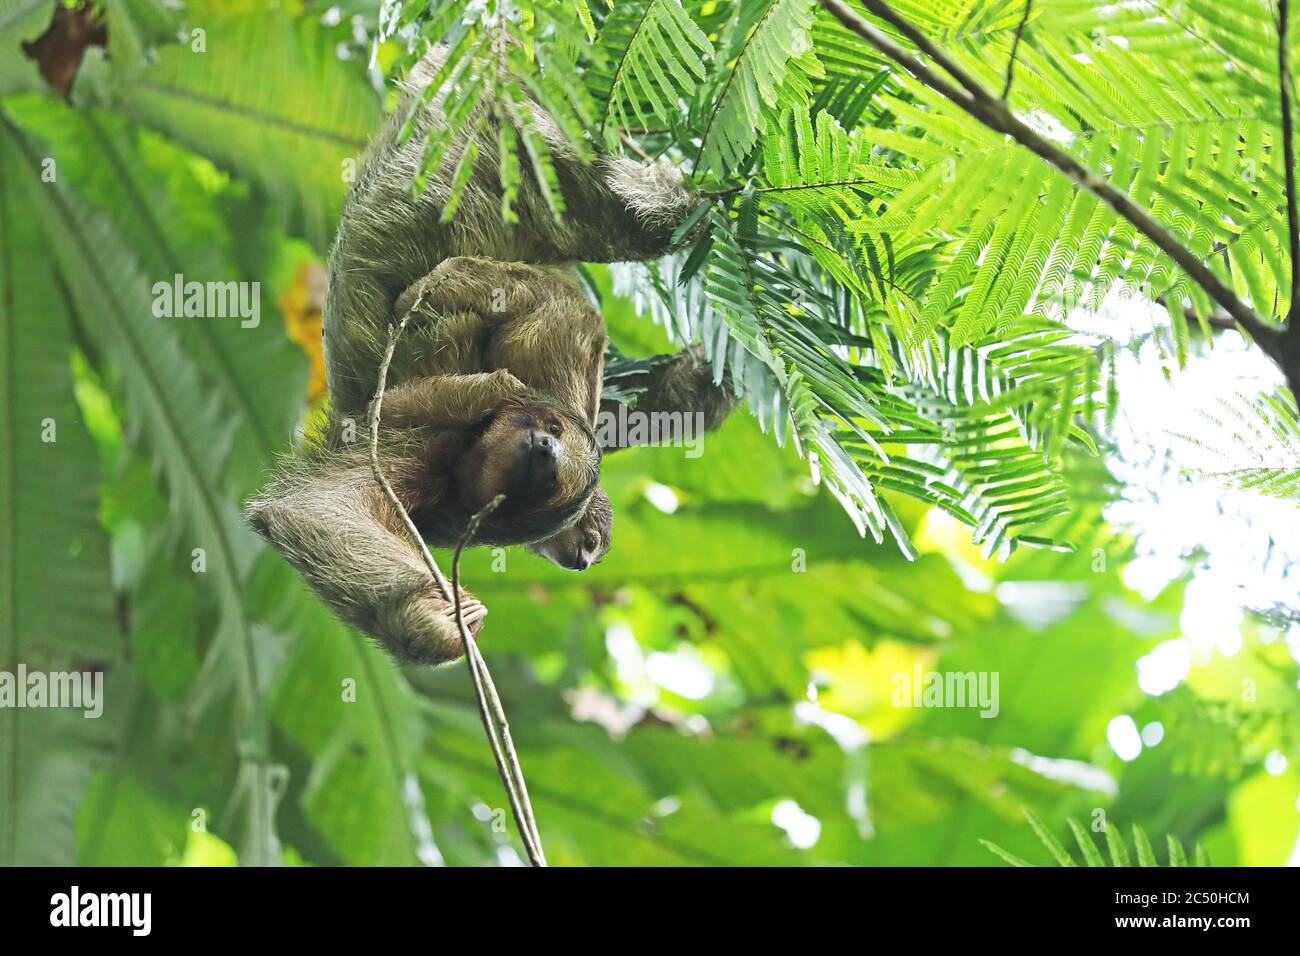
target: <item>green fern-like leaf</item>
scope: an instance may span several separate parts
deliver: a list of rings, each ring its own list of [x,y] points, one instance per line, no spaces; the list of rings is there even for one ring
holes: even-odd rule
[[[696,168],[724,178],[739,169],[757,141],[759,130],[766,125],[767,117],[778,110],[790,89],[806,91],[809,79],[825,75],[813,51],[810,31],[814,17],[811,0],[747,0],[737,5],[739,40],[719,78],[709,112],[701,131],[701,143],[696,159]]]
[[[1228,488],[1252,491],[1267,496],[1300,502],[1300,420],[1293,397],[1286,390],[1280,390],[1254,397],[1235,396],[1216,398],[1213,408],[1199,412],[1207,426],[1199,435],[1179,434],[1186,444],[1213,459],[1215,464],[1190,469],[1193,474],[1216,482]]]
[[[1073,818],[1068,818],[1068,823],[1085,862],[1090,867],[1105,867],[1105,862],[1092,839],[1085,828]]]
[[[681,117],[680,100],[689,100],[707,74],[705,61],[712,56],[714,47],[679,0],[644,0],[616,5],[602,26],[598,42],[603,56],[589,75],[597,100],[606,103],[599,128],[608,147],[617,145],[622,127],[650,128],[675,125]]]
[[[1033,812],[1026,809],[1025,814],[1036,836],[1059,866],[1074,867],[1077,863],[1053,833]],[[1086,828],[1073,818],[1067,818],[1068,825],[1078,845],[1084,861],[1089,867],[1106,867],[1106,862]],[[1107,825],[1105,831],[1111,866],[1126,867],[1131,865],[1129,852],[1116,825]],[[1139,866],[1158,866],[1147,835],[1140,826],[1133,825],[1133,841],[1136,848],[1136,858]],[[1169,866],[1189,866],[1182,844],[1171,833],[1167,838]],[[981,844],[1009,864],[1015,866],[1031,866],[1035,865],[986,840],[980,840]],[[1194,866],[1210,866],[1209,854],[1198,844],[1194,854]]]

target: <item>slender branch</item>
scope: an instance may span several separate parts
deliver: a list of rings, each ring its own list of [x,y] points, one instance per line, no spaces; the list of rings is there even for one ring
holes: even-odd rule
[[[1013,82],[1013,76],[1019,48],[1026,25],[1032,9],[1032,0],[1026,0],[1022,16],[1015,33],[1009,59],[1007,64],[1004,87],[1001,96],[1002,101],[1007,101]]]
[[[1291,79],[1288,60],[1288,0],[1278,0],[1278,57],[1282,147],[1285,176],[1291,279],[1287,335],[1293,338],[1298,335],[1300,312],[1300,213],[1297,209],[1297,197],[1291,97]]]
[[[378,459],[378,437],[383,397],[385,393],[388,371],[394,354],[397,341],[409,322],[411,315],[423,305],[429,291],[426,287],[417,297],[411,307],[398,323],[390,330],[389,339],[379,370],[377,388],[369,409],[370,427],[370,455],[372,474],[389,502],[393,506],[420,552],[445,599],[449,602],[453,600],[449,583],[430,555],[422,537],[405,508],[397,497],[381,468]]]
[[[958,89],[938,75],[840,0],[820,0],[822,6],[848,28],[937,92],[954,102],[990,129],[1008,135],[1111,207],[1161,249],[1218,304],[1243,325],[1263,323],[1261,317],[1235,294],[1208,266],[1137,202],[1018,119],[1003,102],[990,96],[944,53],[881,0],[862,0],[865,7],[905,35],[966,88]]]
[[[983,85],[963,69],[923,32],[881,0],[862,0],[864,6],[895,29],[957,81],[971,96],[978,98],[986,96]],[[841,17],[839,13],[828,4],[822,4],[851,29],[856,29]],[[847,8],[844,4],[836,2],[835,6]],[[903,49],[893,44],[898,50]]]
[[[802,190],[823,189],[851,186],[866,186],[875,185],[877,181],[861,178],[841,180],[831,180],[816,182],[800,183],[787,186],[771,186],[755,187],[750,190],[755,194],[767,194]],[[702,197],[712,199],[730,197],[750,188],[748,183],[716,190],[703,190],[698,193]]]
[[[398,515],[446,601],[454,606],[456,624],[467,655],[481,720],[529,860],[535,866],[546,866],[532,809],[523,782],[523,773],[509,735],[508,724],[493,682],[476,644],[464,623],[457,577],[461,552],[484,517],[500,504],[500,496],[472,519],[455,552],[452,583],[443,575],[412,519],[385,476],[378,460],[378,441],[380,420],[388,373],[398,340],[415,312],[423,305],[427,298],[447,277],[422,289],[412,306],[390,330],[386,349],[379,368],[376,391],[370,406],[370,459],[372,473],[387,500]],[[498,738],[497,726],[501,727],[501,739]]]
[[[1216,310],[1205,317],[1206,323],[1212,328],[1223,330],[1244,330],[1249,338],[1274,362],[1285,370],[1283,354],[1281,350],[1281,341],[1282,331],[1261,321],[1253,322],[1241,322],[1224,312]],[[1171,303],[1168,297],[1162,295],[1155,300],[1167,310],[1178,308],[1189,325],[1197,324],[1199,320],[1195,309],[1188,303]]]
[[[652,157],[636,142],[628,132],[620,129],[620,139],[622,143],[644,161],[648,162],[652,161]]]
[[[534,866],[547,866],[524,778],[502,704],[476,642],[468,637],[463,619],[459,582],[459,570],[461,555],[476,533],[481,522],[505,501],[505,495],[498,495],[470,520],[456,547],[453,557],[451,581],[456,621],[466,645],[467,658],[472,672],[477,672],[476,691],[480,686],[484,692],[478,698],[481,719],[493,745],[493,752],[504,783],[508,780],[507,795],[529,857]],[[489,710],[495,721],[495,727],[489,717]]]

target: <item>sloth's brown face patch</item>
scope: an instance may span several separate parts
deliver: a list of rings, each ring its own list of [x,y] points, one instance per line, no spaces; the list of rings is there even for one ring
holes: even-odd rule
[[[608,497],[601,488],[597,488],[582,516],[574,526],[552,537],[530,546],[531,551],[558,566],[569,570],[582,571],[601,560],[610,548],[612,537],[612,509]]]
[[[539,402],[505,407],[487,422],[481,434],[456,464],[456,477],[462,507],[474,513],[498,495],[505,494],[505,500],[494,516],[494,524],[506,522],[522,523],[539,531],[520,540],[544,537],[566,527],[585,509],[599,479],[599,453],[590,429],[560,408]]]

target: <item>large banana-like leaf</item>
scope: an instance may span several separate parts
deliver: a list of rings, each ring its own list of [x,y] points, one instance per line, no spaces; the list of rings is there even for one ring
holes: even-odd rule
[[[243,584],[250,562],[261,546],[241,521],[235,502],[223,492],[222,477],[231,431],[220,398],[205,387],[193,362],[182,353],[177,329],[154,316],[148,282],[134,258],[107,221],[88,207],[62,183],[42,183],[40,157],[46,154],[5,114],[0,112],[0,130],[22,173],[15,178],[32,198],[33,211],[71,301],[96,346],[111,360],[113,386],[123,397],[128,421],[127,441],[148,449],[168,489],[175,519],[193,548],[203,551],[202,569],[219,610],[204,677],[194,688],[196,710],[209,706],[214,698],[235,693],[237,724],[248,737],[249,761],[241,778],[254,823],[246,844],[252,857],[268,861],[277,856],[270,817],[258,811],[271,791],[264,736],[259,736],[258,699],[266,683],[268,663],[260,653],[242,602]]]
[[[214,12],[193,26],[201,32],[202,50],[197,49],[200,39],[161,48],[154,63],[142,69],[112,70],[103,87],[116,110],[179,141],[189,148],[255,182],[290,211],[301,232],[323,249],[330,239],[338,207],[379,117],[379,103],[359,64],[340,63],[327,33],[311,20],[268,12],[227,16]]]
[[[175,322],[188,356],[217,387],[233,413],[233,441],[224,483],[242,498],[259,482],[272,456],[287,446],[302,409],[307,361],[284,333],[269,269],[253,272],[247,266],[249,259],[225,237],[236,227],[243,245],[271,256],[278,236],[233,187],[220,187],[203,181],[192,153],[105,112],[65,109],[40,96],[13,101],[11,109],[27,129],[58,155],[61,175],[76,185],[80,196],[111,220],[114,230],[133,250],[150,285],[159,281],[171,285],[178,274],[187,282],[243,282],[250,291],[246,302],[258,304],[256,323],[238,314]]]
[[[31,672],[102,670],[120,658],[123,644],[114,609],[106,541],[97,521],[98,457],[73,393],[72,366],[74,301],[67,295],[41,234],[36,194],[45,189],[8,133],[0,128],[0,670],[14,681],[22,664]],[[0,864],[70,864],[73,859],[73,810],[110,737],[111,718],[85,719],[80,711],[17,708],[10,700],[0,712]],[[118,690],[109,676],[109,694]]]
[[[103,218],[95,215],[62,184],[40,185],[39,156],[44,153],[7,117],[0,114],[0,130],[23,162],[21,183],[29,184],[34,210],[56,264],[66,279],[70,298],[97,345],[113,358],[114,384],[124,395],[129,413],[129,438],[150,448],[169,489],[177,515],[188,522],[193,541],[208,553],[207,570],[221,598],[223,638],[240,645],[248,640],[240,603],[241,584],[256,548],[254,535],[242,524],[234,504],[220,490],[230,430],[221,399],[205,388],[192,361],[181,352],[176,327],[154,316],[149,291],[151,285],[128,250]],[[259,684],[245,671],[246,691],[252,693]],[[245,668],[255,666],[250,651],[242,654]]]
[[[539,829],[552,865],[702,865],[718,865],[725,859],[744,865],[799,865],[808,863],[783,842],[777,829],[739,814],[732,815],[697,793],[673,794],[640,769],[600,728],[543,720],[539,717],[513,731],[522,752]],[[452,791],[479,798],[498,813],[506,804],[495,767],[482,742],[476,716],[469,707],[430,706],[439,731],[430,735],[421,763],[422,775]],[[839,754],[826,753],[833,767]]]
[[[440,863],[442,857],[431,835],[416,776],[416,761],[424,731],[412,691],[381,651],[361,635],[342,626],[319,603],[306,598],[305,588],[282,560],[269,557],[259,569],[251,600],[260,617],[278,632],[295,638],[271,695],[270,709],[277,725],[315,761],[302,798],[305,815],[336,855],[352,865],[404,865]]]
[[[22,42],[33,40],[42,33],[50,21],[51,5],[43,0],[0,0],[0,96],[22,91],[42,88],[44,84],[34,60],[27,57],[22,48]]]

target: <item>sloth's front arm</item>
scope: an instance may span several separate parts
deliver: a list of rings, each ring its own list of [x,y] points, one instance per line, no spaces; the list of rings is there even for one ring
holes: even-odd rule
[[[326,604],[345,622],[379,639],[393,655],[410,662],[436,664],[456,659],[464,652],[451,604],[443,598],[408,537],[400,519],[375,482],[368,459],[359,452],[322,451],[283,470],[276,480],[246,506],[249,522],[281,552]],[[413,511],[418,505],[428,477],[417,459],[389,452],[385,454],[384,472],[404,506]],[[479,602],[462,589],[462,609],[470,633],[476,633],[486,612]]]

